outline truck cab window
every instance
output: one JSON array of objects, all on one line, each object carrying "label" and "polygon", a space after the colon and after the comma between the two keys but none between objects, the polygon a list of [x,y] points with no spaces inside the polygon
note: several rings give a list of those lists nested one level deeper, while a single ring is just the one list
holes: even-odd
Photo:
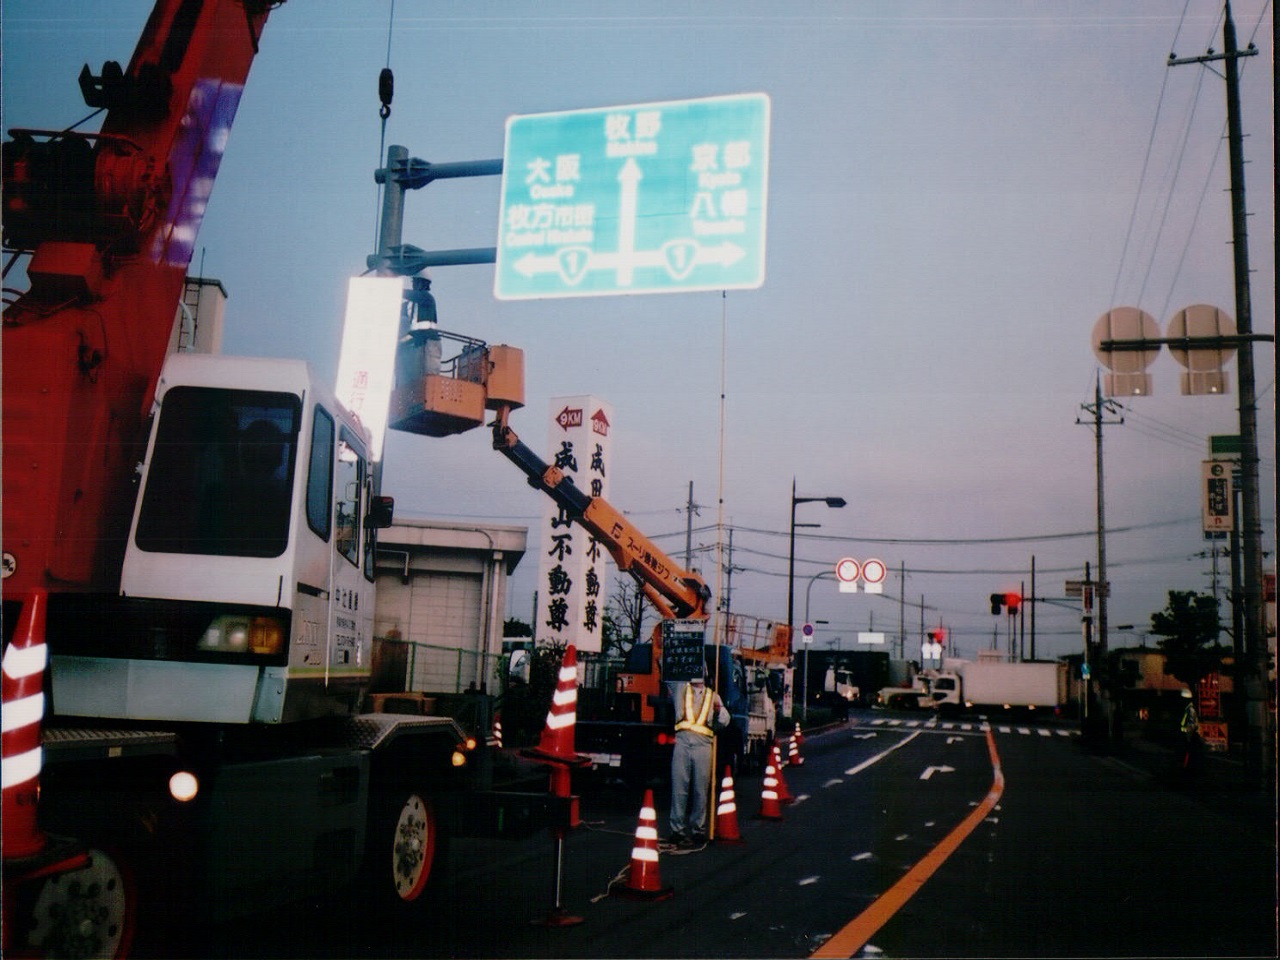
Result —
[{"label": "truck cab window", "polygon": [[137,546],[144,551],[272,558],[284,552],[288,540],[300,407],[297,397],[290,394],[177,386],[165,395],[143,495],[136,537]]},{"label": "truck cab window", "polygon": [[321,407],[317,406],[315,412],[307,485],[307,518],[310,529],[326,542],[329,538],[332,524],[332,502],[334,447],[334,421],[331,415]]},{"label": "truck cab window", "polygon": [[336,462],[335,488],[336,502],[336,530],[335,547],[339,553],[354,565],[359,565],[362,493],[365,485],[365,461],[363,453],[351,432],[344,428],[340,432]]}]

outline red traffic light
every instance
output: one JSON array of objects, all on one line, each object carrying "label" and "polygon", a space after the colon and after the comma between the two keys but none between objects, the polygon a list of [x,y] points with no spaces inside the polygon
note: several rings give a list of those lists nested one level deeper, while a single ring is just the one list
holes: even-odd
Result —
[{"label": "red traffic light", "polygon": [[1016,593],[1006,593],[1004,596],[1004,604],[1010,616],[1016,615],[1019,611],[1019,607],[1022,601],[1022,597]]}]

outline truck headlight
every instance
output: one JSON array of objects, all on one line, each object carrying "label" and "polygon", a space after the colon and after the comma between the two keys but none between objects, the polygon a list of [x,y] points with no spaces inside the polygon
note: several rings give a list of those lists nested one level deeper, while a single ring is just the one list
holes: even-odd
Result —
[{"label": "truck headlight", "polygon": [[216,617],[206,629],[197,645],[198,649],[205,651],[229,653],[250,653],[264,655],[278,654],[284,647],[284,625],[274,617],[224,614]]}]

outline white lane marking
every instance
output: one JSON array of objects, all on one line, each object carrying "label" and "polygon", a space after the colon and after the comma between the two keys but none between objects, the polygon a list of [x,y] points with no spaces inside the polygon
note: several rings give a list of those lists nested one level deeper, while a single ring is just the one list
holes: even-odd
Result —
[{"label": "white lane marking", "polygon": [[907,737],[880,753],[845,771],[845,776],[853,776],[882,759],[897,749],[910,742],[922,733],[917,730]]}]

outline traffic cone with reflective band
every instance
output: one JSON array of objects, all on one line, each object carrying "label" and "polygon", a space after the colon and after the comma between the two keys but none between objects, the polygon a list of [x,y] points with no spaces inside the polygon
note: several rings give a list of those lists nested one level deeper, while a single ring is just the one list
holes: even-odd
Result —
[{"label": "traffic cone with reflective band", "polygon": [[800,755],[799,746],[799,736],[797,732],[790,739],[789,746],[788,765],[793,766],[798,766],[804,763],[804,758]]},{"label": "traffic cone with reflective band", "polygon": [[36,823],[42,756],[41,738],[44,709],[43,676],[47,661],[45,634],[47,599],[44,591],[34,591],[26,597],[11,643],[4,649],[2,665],[3,736],[2,740],[3,822],[3,856],[5,860],[31,857],[44,849],[47,839]]},{"label": "traffic cone with reflective band", "polygon": [[798,743],[802,745],[805,739],[802,732],[800,723],[796,722],[794,730],[793,737],[796,741]]},{"label": "traffic cone with reflective band", "polygon": [[775,744],[773,748],[773,762],[776,772],[778,800],[785,805],[794,802],[794,798],[789,789],[783,773],[783,764],[780,745]]},{"label": "traffic cone with reflective band", "polygon": [[488,745],[497,749],[503,749],[503,738],[500,712],[495,712],[491,733],[488,739]]},{"label": "traffic cone with reflective band", "polygon": [[574,737],[576,721],[577,686],[576,647],[570,643],[566,648],[558,673],[557,684],[538,747],[524,752],[529,757],[574,765],[578,765],[586,759],[578,756],[574,748]]},{"label": "traffic cone with reflective band", "polygon": [[783,819],[781,805],[777,789],[778,785],[777,768],[772,757],[767,764],[762,782],[761,805],[758,818],[779,821]]},{"label": "traffic cone with reflective band", "polygon": [[716,809],[715,838],[716,842],[742,842],[738,821],[733,778],[730,766],[726,766]]},{"label": "traffic cone with reflective band", "polygon": [[646,789],[639,817],[626,885],[618,890],[619,895],[632,899],[661,900],[672,896],[674,890],[662,887],[659,875],[659,858],[657,820],[652,789]]}]

